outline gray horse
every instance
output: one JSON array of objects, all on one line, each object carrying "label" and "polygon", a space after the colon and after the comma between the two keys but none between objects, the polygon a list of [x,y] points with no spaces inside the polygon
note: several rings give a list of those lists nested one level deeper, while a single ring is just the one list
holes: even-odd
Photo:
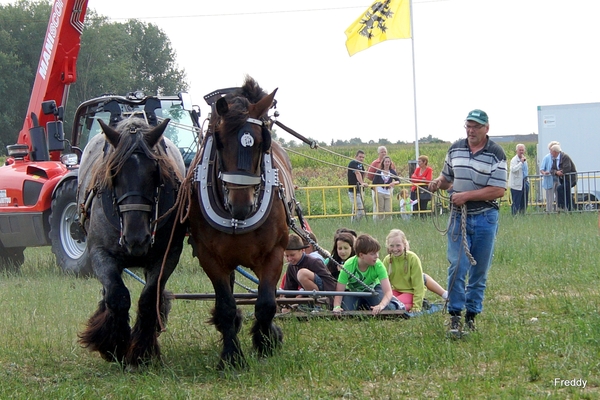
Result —
[{"label": "gray horse", "polygon": [[[98,351],[105,360],[121,362],[127,365],[135,366],[161,355],[157,337],[168,314],[169,304],[164,294],[165,285],[178,262],[182,250],[186,227],[180,223],[173,209],[185,171],[184,162],[176,146],[162,135],[169,120],[156,127],[149,126],[142,118],[129,118],[119,123],[114,129],[101,122],[104,133],[94,137],[85,148],[79,173],[78,203],[80,207],[80,220],[87,235],[87,249],[92,269],[103,286],[103,297],[79,338],[81,344],[92,351]],[[122,279],[123,269],[140,266],[144,271],[146,284],[139,298],[136,323],[132,329],[129,325],[130,294]]]}]

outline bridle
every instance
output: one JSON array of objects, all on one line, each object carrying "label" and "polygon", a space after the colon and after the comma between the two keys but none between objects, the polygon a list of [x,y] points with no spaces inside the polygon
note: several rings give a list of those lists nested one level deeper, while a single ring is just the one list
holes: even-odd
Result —
[{"label": "bridle", "polygon": [[[238,151],[238,161],[237,170],[233,172],[223,172],[223,162],[215,143],[215,131],[216,121],[212,121],[202,146],[202,151],[199,162],[195,168],[194,179],[197,185],[198,199],[202,213],[212,227],[222,232],[230,234],[249,232],[261,226],[268,217],[273,201],[273,192],[276,191],[282,196],[278,169],[274,167],[272,155],[266,148],[261,149],[258,172],[254,173],[250,172],[246,157]],[[233,218],[227,198],[228,191],[248,188],[253,186],[254,192],[253,211],[243,220]],[[242,150],[250,150],[254,144],[254,138],[248,132],[249,137],[245,135],[253,124],[262,127],[264,133],[270,134],[265,125],[265,121],[252,118],[247,118],[243,126],[238,132],[238,143],[244,142],[246,146],[240,144]],[[217,194],[217,186],[221,193]]]},{"label": "bridle", "polygon": [[[159,215],[159,202],[161,186],[156,186],[154,198],[150,198],[143,193],[138,191],[132,191],[128,192],[116,199],[113,188],[113,198],[114,200],[113,204],[116,208],[119,220],[120,232],[119,245],[123,247],[123,213],[131,211],[140,211],[150,213],[154,211],[153,215],[150,219],[151,243],[151,246],[154,245]],[[121,204],[125,199],[133,196],[138,196],[149,202],[150,204],[137,203],[131,204]]]},{"label": "bridle", "polygon": [[[129,191],[117,198],[114,185],[111,193],[113,208],[117,213],[120,228],[119,245],[124,246],[123,235],[123,214],[127,212],[136,211],[146,212],[151,214],[149,225],[151,236],[151,246],[153,246],[155,242],[155,238],[158,225],[159,215],[159,204],[161,189],[164,185],[160,182],[155,188],[153,198],[140,191]],[[148,203],[140,203],[122,204],[127,198],[136,196],[140,197]],[[154,173],[160,178],[160,165],[156,160],[152,160],[156,163],[157,169]],[[141,154],[147,157],[144,151],[140,149],[135,149],[132,154]]]},{"label": "bridle", "polygon": [[257,119],[248,117],[243,125],[238,132],[237,137],[238,149],[237,170],[233,172],[222,172],[225,170],[222,157],[221,152],[217,149],[216,156],[219,167],[218,178],[221,182],[221,186],[223,194],[223,204],[226,209],[231,212],[231,206],[228,201],[228,195],[230,190],[242,190],[250,188],[254,189],[252,213],[257,210],[259,194],[261,189],[261,184],[264,180],[263,169],[263,162],[265,154],[261,151],[258,163],[258,173],[252,173],[252,148],[254,145],[254,138],[250,132],[252,124],[259,126],[263,129],[266,129],[264,121]]}]

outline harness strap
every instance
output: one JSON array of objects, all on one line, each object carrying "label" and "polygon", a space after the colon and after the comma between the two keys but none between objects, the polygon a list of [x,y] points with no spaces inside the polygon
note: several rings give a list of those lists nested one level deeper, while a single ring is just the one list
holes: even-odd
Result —
[{"label": "harness strap", "polygon": [[261,183],[261,177],[251,174],[246,174],[239,172],[234,173],[221,173],[221,180],[228,183],[245,186],[253,186],[257,185]]},{"label": "harness strap", "polygon": [[127,204],[125,205],[119,205],[119,212],[138,211],[150,212],[152,211],[152,207],[151,205],[141,204]]},{"label": "harness strap", "polygon": [[143,198],[151,203],[154,203],[154,199],[148,197],[143,193],[139,191],[131,191],[124,194],[116,200],[116,204],[120,204],[125,198],[133,196],[138,196]]}]

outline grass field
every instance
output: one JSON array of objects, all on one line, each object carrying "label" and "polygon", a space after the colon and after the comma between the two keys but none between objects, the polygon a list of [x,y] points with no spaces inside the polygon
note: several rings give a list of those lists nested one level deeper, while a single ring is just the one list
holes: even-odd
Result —
[{"label": "grass field", "polygon": [[[502,398],[597,399],[600,395],[600,317],[598,313],[600,272],[597,251],[600,238],[597,214],[528,215],[516,219],[503,211],[483,312],[478,320],[478,332],[461,341],[446,340],[444,322],[448,315],[439,313],[406,320],[279,320],[284,332],[284,344],[274,357],[262,359],[252,352],[249,332],[252,307],[242,306],[247,317],[240,336],[250,366],[245,371],[216,372],[221,340],[212,326],[207,324],[211,302],[175,300],[167,331],[160,336],[164,360],[136,372],[128,372],[79,347],[76,336],[99,302],[101,286],[95,279],[79,279],[61,274],[47,248],[26,249],[26,263],[18,274],[0,274],[0,399],[35,399],[369,399],[373,398],[410,399],[437,398],[457,399]],[[388,230],[399,227],[407,233],[412,249],[420,255],[426,272],[443,284],[446,278],[446,238],[437,231],[431,220],[424,221],[414,218],[409,221],[362,222],[352,228],[371,234],[383,243]],[[174,292],[209,292],[213,291],[188,246],[168,286]],[[310,221],[322,247],[331,250],[333,233],[339,226],[349,226],[348,219]],[[125,278],[135,300],[142,286],[129,277]],[[586,381],[586,388],[566,386],[564,381]],[[435,295],[427,294],[431,301],[439,300]]]}]

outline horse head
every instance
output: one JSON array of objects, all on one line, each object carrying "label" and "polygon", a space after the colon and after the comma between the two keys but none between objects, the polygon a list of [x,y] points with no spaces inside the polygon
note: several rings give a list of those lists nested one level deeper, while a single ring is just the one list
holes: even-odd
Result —
[{"label": "horse head", "polygon": [[158,198],[161,181],[161,173],[159,161],[159,150],[155,148],[167,126],[168,118],[158,126],[152,129],[145,121],[139,118],[131,118],[118,124],[115,130],[99,120],[108,142],[114,149],[109,156],[106,169],[105,182],[107,189],[112,191],[113,202],[120,220],[121,234],[119,241],[120,245],[132,256],[142,256],[146,254],[153,243],[158,205]]},{"label": "horse head", "polygon": [[277,88],[272,93],[263,97],[255,103],[251,103],[248,98],[241,96],[220,98],[216,103],[216,109],[219,119],[215,128],[215,138],[220,174],[222,195],[224,204],[234,219],[244,220],[256,210],[258,196],[263,178],[262,163],[264,154],[271,150],[271,135],[264,117],[273,103]]}]

